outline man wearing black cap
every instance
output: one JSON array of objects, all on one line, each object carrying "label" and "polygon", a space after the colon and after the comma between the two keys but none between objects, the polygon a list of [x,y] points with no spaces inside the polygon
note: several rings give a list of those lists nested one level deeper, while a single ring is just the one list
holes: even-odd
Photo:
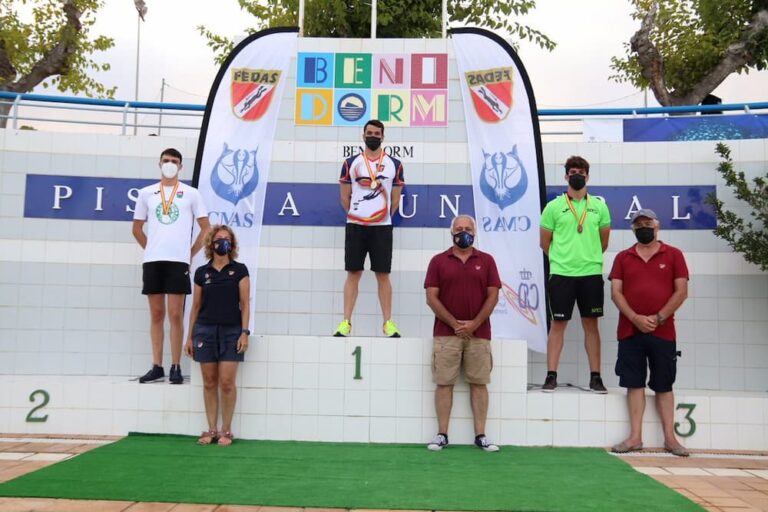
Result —
[{"label": "man wearing black cap", "polygon": [[[642,423],[645,406],[645,381],[655,393],[656,406],[661,421],[665,439],[664,448],[675,455],[688,456],[688,452],[674,436],[674,399],[672,387],[675,380],[677,355],[674,313],[687,298],[688,270],[682,251],[658,240],[659,223],[655,212],[649,209],[641,209],[631,216],[631,226],[638,243],[616,255],[610,275],[612,299],[620,312],[617,335],[619,346],[615,372],[620,378],[620,386],[626,388],[631,430],[628,438],[612,448],[613,452],[624,453],[642,449]],[[646,378],[650,368],[650,380]]]}]

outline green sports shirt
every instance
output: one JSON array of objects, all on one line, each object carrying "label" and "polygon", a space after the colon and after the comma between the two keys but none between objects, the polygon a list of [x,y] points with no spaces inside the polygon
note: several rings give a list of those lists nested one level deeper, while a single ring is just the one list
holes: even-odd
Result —
[{"label": "green sports shirt", "polygon": [[571,201],[579,218],[587,207],[582,234],[577,231],[578,221],[566,202],[565,194],[561,194],[546,205],[542,213],[540,227],[552,232],[552,242],[549,249],[550,274],[574,277],[593,275],[601,275],[603,270],[603,254],[599,230],[610,225],[611,221],[608,207],[602,199],[589,195],[582,199]]}]

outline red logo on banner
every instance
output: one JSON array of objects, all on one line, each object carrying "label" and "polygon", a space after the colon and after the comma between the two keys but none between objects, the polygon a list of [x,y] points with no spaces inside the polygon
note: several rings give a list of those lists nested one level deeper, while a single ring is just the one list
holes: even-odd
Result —
[{"label": "red logo on banner", "polygon": [[260,119],[268,109],[281,75],[281,71],[277,70],[245,69],[232,69],[231,96],[233,112],[235,116],[245,121],[254,121]]},{"label": "red logo on banner", "polygon": [[506,119],[512,107],[513,71],[511,67],[467,72],[465,75],[475,109],[480,119],[490,123],[496,123]]}]

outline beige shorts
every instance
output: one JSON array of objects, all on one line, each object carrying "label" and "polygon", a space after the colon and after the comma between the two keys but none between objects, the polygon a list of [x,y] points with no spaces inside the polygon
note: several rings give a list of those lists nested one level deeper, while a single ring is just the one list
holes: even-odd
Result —
[{"label": "beige shorts", "polygon": [[493,367],[490,340],[478,338],[465,339],[453,336],[434,337],[432,366],[433,374],[433,382],[439,385],[453,385],[457,381],[463,361],[465,380],[471,384],[490,384],[490,374]]}]

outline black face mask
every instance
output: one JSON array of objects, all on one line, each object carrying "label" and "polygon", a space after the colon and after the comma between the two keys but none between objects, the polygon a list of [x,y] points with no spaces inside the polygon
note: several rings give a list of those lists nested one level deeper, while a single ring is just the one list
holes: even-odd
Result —
[{"label": "black face mask", "polygon": [[379,149],[381,145],[381,138],[377,137],[371,137],[366,137],[365,139],[365,143],[367,148],[372,151],[375,151]]},{"label": "black face mask", "polygon": [[474,241],[474,237],[470,232],[463,231],[453,235],[453,240],[456,245],[461,248],[464,249],[468,248],[472,246]]},{"label": "black face mask", "polygon": [[586,184],[586,177],[582,175],[578,174],[573,175],[569,176],[568,181],[569,185],[572,189],[577,191],[583,189]]},{"label": "black face mask", "polygon": [[213,246],[214,251],[219,255],[224,256],[230,253],[232,248],[230,241],[226,239],[222,239],[214,241]]},{"label": "black face mask", "polygon": [[637,228],[634,232],[636,238],[639,243],[645,245],[650,244],[654,239],[654,228],[650,227],[640,227],[642,228]]}]

